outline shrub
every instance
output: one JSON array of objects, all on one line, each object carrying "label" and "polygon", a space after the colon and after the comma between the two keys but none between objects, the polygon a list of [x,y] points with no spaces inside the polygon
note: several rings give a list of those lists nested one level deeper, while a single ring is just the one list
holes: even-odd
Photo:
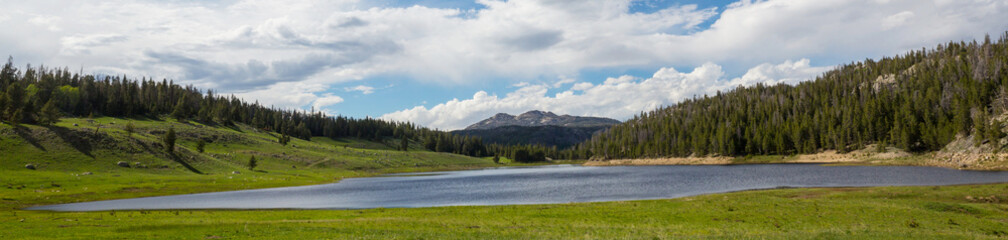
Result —
[{"label": "shrub", "polygon": [[175,131],[173,127],[169,127],[168,131],[166,133],[163,138],[165,149],[168,153],[173,153],[175,143],[176,139]]},{"label": "shrub", "polygon": [[197,149],[199,153],[204,153],[206,142],[205,140],[201,139],[197,142]]}]

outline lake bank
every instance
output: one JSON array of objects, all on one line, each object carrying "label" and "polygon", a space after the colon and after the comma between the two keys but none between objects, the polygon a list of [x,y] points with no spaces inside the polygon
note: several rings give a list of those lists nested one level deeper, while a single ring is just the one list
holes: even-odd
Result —
[{"label": "lake bank", "polygon": [[960,152],[937,152],[922,154],[913,154],[895,150],[883,152],[877,152],[869,150],[859,150],[846,153],[838,153],[834,151],[829,151],[813,154],[783,155],[773,155],[734,157],[715,156],[693,157],[676,157],[602,160],[584,162],[583,166],[636,166],[659,165],[719,165],[742,164],[805,163],[884,166],[926,166],[965,170],[1004,171],[1008,171],[1008,153]]}]

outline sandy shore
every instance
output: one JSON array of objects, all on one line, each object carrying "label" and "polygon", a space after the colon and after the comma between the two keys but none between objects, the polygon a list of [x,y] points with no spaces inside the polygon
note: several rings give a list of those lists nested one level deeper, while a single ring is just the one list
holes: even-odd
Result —
[{"label": "sandy shore", "polygon": [[701,157],[620,159],[584,162],[583,166],[624,166],[647,165],[708,165],[778,163],[804,163],[886,165],[928,166],[969,170],[996,170],[1003,171],[1008,170],[1008,153],[948,153],[942,152],[918,155],[911,154],[897,150],[880,153],[866,150],[859,150],[847,153],[838,153],[834,151],[828,151],[815,154],[807,154],[788,156],[760,156],[750,159],[739,157]]},{"label": "sandy shore", "polygon": [[[583,164],[586,166],[609,166],[632,165],[720,165],[738,163],[747,163],[743,160],[738,160],[734,157],[687,157],[677,158],[674,157],[670,158],[654,158],[632,159],[620,159],[600,161],[590,161]],[[778,158],[770,157],[764,157],[758,162],[752,163],[869,163],[867,155],[860,156],[856,153],[839,154],[834,151],[828,151],[815,154],[807,154],[791,156],[782,156]],[[889,154],[886,156],[880,156],[876,155],[871,155],[876,159],[879,157],[891,158],[909,156],[906,154]]]}]

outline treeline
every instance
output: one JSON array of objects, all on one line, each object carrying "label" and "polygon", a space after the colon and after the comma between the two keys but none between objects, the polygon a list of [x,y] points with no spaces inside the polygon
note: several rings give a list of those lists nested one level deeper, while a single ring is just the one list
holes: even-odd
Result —
[{"label": "treeline", "polygon": [[[479,138],[461,136],[417,126],[411,123],[390,121],[368,118],[358,119],[341,116],[329,116],[323,113],[280,109],[243,101],[234,96],[218,95],[209,90],[205,93],[191,86],[182,86],[165,79],[158,81],[146,78],[130,79],[124,76],[99,76],[88,74],[72,73],[67,69],[50,69],[42,66],[36,67],[27,66],[22,70],[14,66],[13,58],[9,58],[0,73],[0,120],[13,125],[28,123],[48,125],[57,121],[61,116],[75,116],[79,117],[96,116],[161,118],[169,116],[180,121],[195,121],[212,125],[231,125],[239,123],[278,133],[278,143],[286,144],[291,136],[307,140],[314,136],[320,136],[333,138],[352,137],[381,142],[398,143],[398,149],[407,150],[411,142],[420,142],[432,151],[447,152],[479,157],[503,155],[510,157],[512,146],[486,146]],[[530,147],[515,146],[524,149]]]},{"label": "treeline", "polygon": [[695,98],[639,115],[596,136],[574,149],[572,155],[584,157],[623,158],[704,155],[737,156],[741,155],[814,153],[825,150],[849,151],[862,148],[869,144],[877,144],[881,147],[893,146],[910,151],[937,151],[959,136],[972,136],[976,144],[987,142],[999,144],[1002,137],[1003,117],[1008,107],[1008,43],[1005,34],[994,43],[988,35],[982,42],[949,42],[932,50],[922,49],[899,56],[844,65],[825,73],[814,81],[804,82],[795,86],[787,85],[741,87],[729,92]]}]

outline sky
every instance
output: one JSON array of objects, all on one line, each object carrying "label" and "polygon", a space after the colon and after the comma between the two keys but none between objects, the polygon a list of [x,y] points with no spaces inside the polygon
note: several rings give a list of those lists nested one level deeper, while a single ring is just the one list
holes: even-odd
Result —
[{"label": "sky", "polygon": [[952,41],[969,41],[1003,35],[1008,28],[1008,0],[768,0],[764,1],[562,0],[420,0],[416,1],[378,0],[261,1],[257,0],[81,1],[24,1],[0,0],[0,54],[10,55],[18,65],[65,67],[87,73],[163,79],[235,96],[277,108],[316,111],[359,118],[368,117],[410,122],[443,130],[459,129],[498,113],[518,114],[531,110],[626,120],[637,114],[691,98],[746,85],[806,82],[841,64],[899,54]]}]

